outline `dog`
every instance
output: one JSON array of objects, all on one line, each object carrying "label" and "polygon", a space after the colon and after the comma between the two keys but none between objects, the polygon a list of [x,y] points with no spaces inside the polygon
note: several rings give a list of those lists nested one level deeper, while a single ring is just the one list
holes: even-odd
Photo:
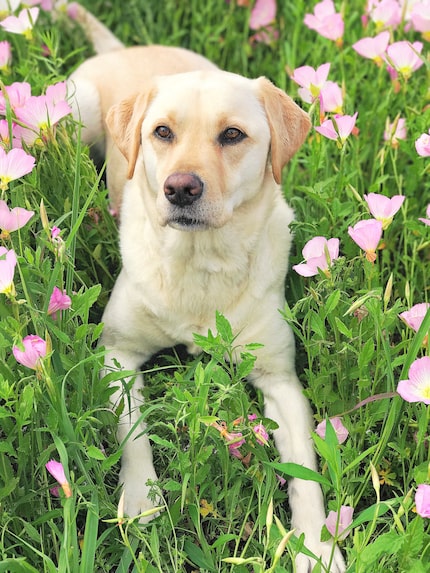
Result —
[{"label": "dog", "polygon": [[[303,143],[310,128],[310,118],[293,100],[264,77],[250,79],[221,70],[203,57],[185,49],[157,46],[125,48],[104,25],[80,6],[76,17],[99,53],[82,64],[67,81],[76,118],[82,122],[84,142],[94,145],[107,159],[107,184],[113,209],[119,212],[122,267],[102,319],[104,323],[102,342],[106,349],[106,367],[135,371],[157,351],[181,343],[192,353],[199,352],[193,341],[193,333],[205,334],[215,326],[216,311],[223,312],[238,335],[236,344],[261,343],[249,382],[264,393],[265,415],[279,424],[273,436],[282,460],[318,469],[311,441],[312,415],[295,372],[293,333],[278,312],[284,305],[284,284],[291,241],[289,227],[294,215],[284,200],[280,187],[282,169]],[[140,423],[142,376],[135,377],[118,429],[118,440],[124,444],[120,477],[124,490],[124,511],[134,517],[152,507],[147,482],[156,478],[150,445]],[[322,492],[316,482],[292,479],[289,484],[289,501],[296,534],[305,533],[305,545],[336,573],[346,570],[340,550],[329,542],[319,541],[325,518]],[[315,561],[301,553],[295,561],[298,573],[308,573]],[[113,404],[122,398],[121,389],[117,389],[112,398]]]}]

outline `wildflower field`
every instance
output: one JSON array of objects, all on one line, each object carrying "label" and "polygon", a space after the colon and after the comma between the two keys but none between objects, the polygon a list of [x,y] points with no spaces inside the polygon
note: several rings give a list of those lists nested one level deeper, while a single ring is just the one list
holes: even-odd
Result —
[{"label": "wildflower field", "polygon": [[[64,80],[92,51],[74,18],[73,4],[43,0],[0,0],[0,572],[53,573],[294,572],[294,554],[306,550],[306,540],[290,534],[286,479],[292,475],[320,481],[326,497],[327,520],[322,539],[337,538],[350,572],[424,573],[430,571],[430,300],[430,0],[308,0],[128,0],[88,0],[83,3],[127,45],[156,43],[185,46],[204,55],[223,68],[250,77],[266,76],[287,92],[311,115],[313,127],[306,143],[285,169],[282,188],[296,215],[291,266],[286,282],[287,305],[280,312],[293,329],[297,340],[297,370],[313,409],[316,429],[313,437],[320,462],[320,474],[280,462],[270,433],[276,423],[264,418],[262,397],[245,383],[253,364],[252,348],[241,349],[243,361],[235,367],[229,359],[236,343],[226,318],[217,316],[217,331],[197,339],[204,353],[193,359],[178,349],[162,354],[143,367],[146,383],[142,419],[147,423],[159,479],[152,487],[164,502],[160,513],[146,526],[122,516],[117,479],[121,449],[114,435],[122,405],[110,406],[111,384],[121,384],[119,372],[99,377],[104,349],[96,344],[102,331],[101,316],[120,266],[116,221],[109,209],[102,168],[96,169],[80,139],[80,126],[71,116]],[[313,571],[327,571],[318,563]]]}]

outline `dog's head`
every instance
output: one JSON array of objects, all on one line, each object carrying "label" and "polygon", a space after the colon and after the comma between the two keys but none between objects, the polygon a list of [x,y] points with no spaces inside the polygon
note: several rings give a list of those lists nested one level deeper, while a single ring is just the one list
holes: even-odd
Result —
[{"label": "dog's head", "polygon": [[302,144],[310,127],[309,117],[287,95],[264,78],[252,80],[231,73],[218,71],[200,71],[156,78],[146,91],[135,95],[115,106],[109,111],[106,122],[112,136],[128,163],[128,178],[138,178],[138,184],[145,194],[148,190],[155,202],[160,224],[184,230],[192,230],[221,227],[230,219],[235,209],[250,200],[267,187],[267,178],[279,184],[283,167]]}]

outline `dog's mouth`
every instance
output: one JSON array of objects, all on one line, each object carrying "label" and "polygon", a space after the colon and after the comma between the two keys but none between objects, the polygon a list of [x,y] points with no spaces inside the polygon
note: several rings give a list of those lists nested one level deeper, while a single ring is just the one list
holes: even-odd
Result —
[{"label": "dog's mouth", "polygon": [[178,216],[171,219],[167,221],[167,224],[172,227],[179,230],[191,231],[202,230],[207,229],[209,225],[206,221],[196,218],[184,216]]}]

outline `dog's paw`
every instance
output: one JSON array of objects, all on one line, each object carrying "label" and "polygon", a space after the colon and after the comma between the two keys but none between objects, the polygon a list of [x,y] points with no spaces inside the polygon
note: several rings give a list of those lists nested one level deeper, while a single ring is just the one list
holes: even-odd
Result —
[{"label": "dog's paw", "polygon": [[121,510],[124,515],[133,518],[139,516],[140,523],[147,523],[159,513],[154,511],[160,504],[151,491],[151,484],[158,479],[154,471],[152,476],[144,475],[131,476],[130,474],[123,476],[123,472],[121,472],[123,487],[123,491],[121,503],[122,505]]},{"label": "dog's paw", "polygon": [[[330,573],[344,573],[346,570],[346,566],[341,552],[339,548],[335,546],[330,542],[320,542],[316,545],[307,546],[314,554],[320,557],[325,568],[321,569]],[[315,560],[301,553],[296,558],[296,573],[311,573],[315,565]],[[307,545],[305,539],[305,545]]]}]

